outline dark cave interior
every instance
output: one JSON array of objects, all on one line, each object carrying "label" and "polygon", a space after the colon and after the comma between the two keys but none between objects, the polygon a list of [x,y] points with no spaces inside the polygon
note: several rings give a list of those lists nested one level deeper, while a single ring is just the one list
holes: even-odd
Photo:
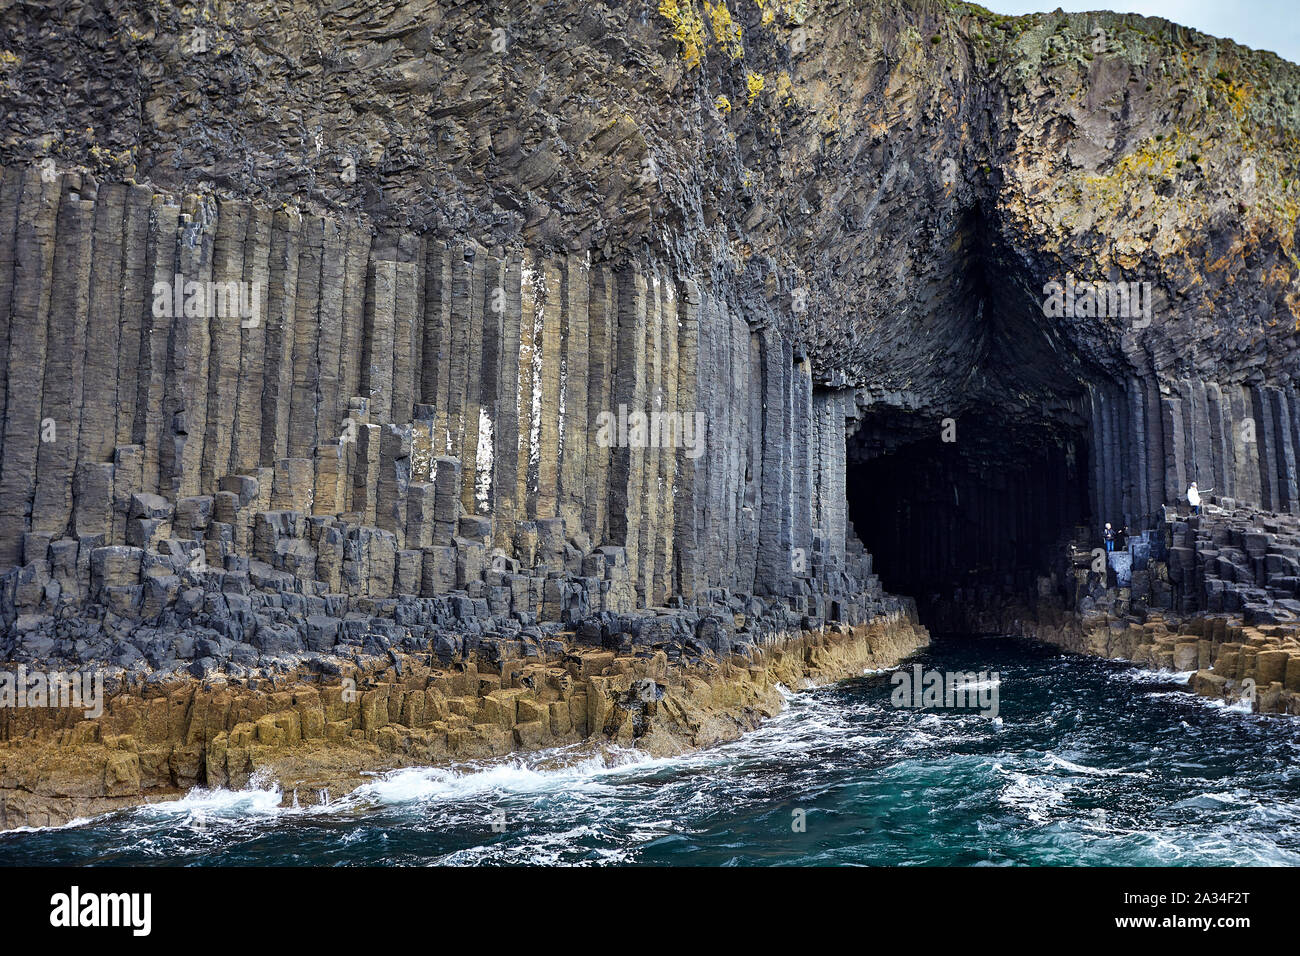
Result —
[{"label": "dark cave interior", "polygon": [[1085,441],[1000,446],[991,454],[987,445],[998,437],[986,434],[983,440],[945,442],[938,436],[911,441],[870,456],[863,441],[849,463],[847,485],[850,517],[861,540],[874,557],[874,567],[888,591],[915,597],[924,623],[937,623],[963,619],[962,609],[1009,599],[1027,600],[1035,593],[1037,577],[1051,571],[1056,554],[1078,525],[1088,523],[1087,448]]},{"label": "dark cave interior", "polygon": [[874,567],[888,591],[915,597],[923,621],[961,619],[961,608],[1000,599],[1029,599],[1035,592],[1037,577],[1049,572],[1059,548],[1088,517],[1087,446],[1083,441],[1007,449],[1012,454],[984,457],[933,437],[904,444],[887,453],[850,462],[847,483],[850,519],[875,561]]}]

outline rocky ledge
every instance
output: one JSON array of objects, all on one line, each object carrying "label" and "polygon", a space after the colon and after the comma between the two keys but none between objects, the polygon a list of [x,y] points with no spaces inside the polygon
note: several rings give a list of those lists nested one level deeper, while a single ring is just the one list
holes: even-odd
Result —
[{"label": "rocky ledge", "polygon": [[1166,620],[1155,612],[1140,623],[1130,619],[1064,616],[1054,624],[1047,620],[1026,621],[1017,633],[1076,652],[1127,661],[1173,672],[1194,671],[1188,688],[1199,695],[1235,702],[1246,702],[1256,713],[1300,715],[1300,633],[1295,626],[1245,627],[1226,617],[1196,617],[1186,621]]},{"label": "rocky ledge", "polygon": [[[238,680],[219,675],[203,680],[175,675],[167,682],[122,686],[108,696],[102,715],[88,720],[78,708],[0,708],[0,829],[54,825],[148,802],[176,798],[192,788],[279,784],[287,798],[311,803],[349,792],[370,773],[403,767],[449,765],[565,745],[579,745],[584,753],[616,745],[664,756],[733,739],[783,709],[782,687],[797,688],[844,679],[871,668],[894,664],[930,642],[909,601],[858,626],[840,625],[770,635],[762,645],[750,645],[726,656],[678,657],[675,665],[663,648],[633,653],[579,645],[569,632],[529,659],[493,660],[473,655],[446,665],[434,655],[392,651],[386,656],[322,657],[275,677]],[[325,663],[334,664],[334,676],[321,673]]]},{"label": "rocky ledge", "polygon": [[1248,704],[1256,713],[1300,715],[1300,522],[1300,518],[1247,506],[1229,498],[1211,498],[1203,515],[1180,515],[1170,511],[1157,529],[1131,538],[1126,548],[1105,556],[1081,544],[1085,534],[1065,548],[1059,569],[1039,581],[1040,598],[1033,607],[1017,604],[976,610],[972,615],[975,629],[1008,632],[1050,643],[1074,652],[1125,660],[1170,672],[1192,673],[1188,689],[1204,696]]}]

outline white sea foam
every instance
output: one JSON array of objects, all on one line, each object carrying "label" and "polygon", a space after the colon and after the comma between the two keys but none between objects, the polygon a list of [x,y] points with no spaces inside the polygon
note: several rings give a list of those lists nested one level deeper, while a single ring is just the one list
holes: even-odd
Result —
[{"label": "white sea foam", "polygon": [[1230,702],[1219,699],[1206,698],[1207,703],[1220,709],[1227,712],[1250,714],[1254,713],[1253,703],[1248,699],[1244,698]]},{"label": "white sea foam", "polygon": [[[194,788],[179,799],[146,804],[129,811],[140,821],[149,823],[170,822],[191,826],[272,819],[282,815],[315,815],[382,806],[397,806],[415,803],[464,801],[489,794],[530,795],[561,791],[597,795],[608,787],[601,779],[632,771],[652,770],[672,764],[676,758],[653,758],[644,752],[612,747],[600,753],[578,756],[569,747],[533,754],[529,760],[514,759],[497,763],[469,764],[451,768],[409,768],[374,775],[374,779],[336,800],[300,806],[296,800],[286,807],[284,793],[278,784],[256,775],[244,789]],[[82,825],[93,820],[76,820],[65,826]]]},{"label": "white sea foam", "polygon": [[995,764],[994,769],[1008,779],[998,795],[999,803],[1018,811],[1035,823],[1045,823],[1050,819],[1051,811],[1064,805],[1067,792],[1075,785],[1061,777],[1043,777],[1005,768],[1000,764]]},{"label": "white sea foam", "polygon": [[1118,769],[1096,768],[1075,763],[1052,753],[1047,752],[1045,759],[1049,766],[1057,767],[1073,773],[1088,776],[1126,776],[1143,777],[1148,775],[1141,772],[1126,771]]},{"label": "white sea foam", "polygon": [[1253,714],[1253,704],[1247,699],[1228,701],[1218,698],[1207,697],[1180,691],[1168,691],[1164,692],[1150,692],[1145,696],[1153,698],[1171,697],[1217,711],[1225,715]]},{"label": "white sea foam", "polygon": [[13,835],[26,834],[75,828],[93,822],[94,818],[77,817],[63,824],[42,826],[34,826],[24,825],[11,828],[0,833],[0,839]]},{"label": "white sea foam", "polygon": [[233,820],[254,817],[272,817],[284,812],[292,812],[294,808],[281,806],[284,794],[279,785],[255,774],[247,787],[236,791],[223,788],[195,788],[179,799],[146,804],[136,808],[132,812],[141,819],[150,820],[184,817],[196,822]]},{"label": "white sea foam", "polygon": [[1180,671],[1140,668],[1134,668],[1109,672],[1107,676],[1114,680],[1137,683],[1158,683],[1187,685],[1195,674],[1196,670]]},{"label": "white sea foam", "polygon": [[957,691],[962,691],[966,692],[973,691],[1000,688],[1001,680],[985,680],[983,681],[974,681],[954,684],[953,689]]},{"label": "white sea foam", "polygon": [[557,754],[544,752],[529,760],[516,759],[501,763],[468,765],[458,768],[411,768],[388,772],[359,787],[343,799],[342,803],[384,804],[388,805],[418,802],[463,800],[489,793],[518,794],[535,794],[563,789],[569,791],[603,787],[601,778],[635,768],[641,769],[669,762],[651,757],[639,751],[612,749],[604,753],[552,767],[539,766],[549,758],[554,761]]}]

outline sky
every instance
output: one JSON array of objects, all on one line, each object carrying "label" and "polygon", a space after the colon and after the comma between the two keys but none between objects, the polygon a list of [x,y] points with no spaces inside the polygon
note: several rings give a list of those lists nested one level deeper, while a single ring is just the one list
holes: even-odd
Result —
[{"label": "sky", "polygon": [[1102,10],[1161,17],[1219,37],[1226,37],[1248,47],[1271,51],[1295,63],[1300,63],[1300,3],[1295,0],[1092,0],[1088,2],[1071,2],[1067,0],[975,0],[981,5],[997,13],[1009,15],[1051,11],[1059,7],[1068,12],[1084,12]]}]

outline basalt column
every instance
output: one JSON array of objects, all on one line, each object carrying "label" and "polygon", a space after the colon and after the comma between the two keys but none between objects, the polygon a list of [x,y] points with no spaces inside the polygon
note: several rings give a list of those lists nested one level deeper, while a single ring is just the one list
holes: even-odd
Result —
[{"label": "basalt column", "polygon": [[1194,480],[1203,492],[1286,513],[1300,511],[1300,494],[1297,490],[1297,457],[1300,441],[1295,389],[1264,385],[1252,386],[1182,379],[1163,385],[1152,379],[1130,379],[1121,386],[1092,385],[1088,392],[1089,452],[1093,467],[1089,488],[1091,511],[1099,525],[1107,521],[1137,529],[1154,526],[1163,505],[1185,509],[1187,487]]},{"label": "basalt column", "polygon": [[[0,189],[0,307],[7,374],[0,469],[0,560],[10,572],[8,620],[52,616],[60,602],[111,599],[118,613],[161,621],[182,597],[181,568],[294,580],[304,592],[365,597],[462,593],[501,614],[544,619],[696,601],[714,587],[755,594],[818,619],[877,595],[868,560],[848,528],[845,498],[846,424],[857,415],[852,392],[819,387],[789,318],[657,262],[484,246],[373,230],[363,222],[208,197],[177,197],[63,174],[50,181],[26,170],[5,170]],[[70,553],[70,584],[61,594],[17,586],[19,578],[39,580]]]}]

